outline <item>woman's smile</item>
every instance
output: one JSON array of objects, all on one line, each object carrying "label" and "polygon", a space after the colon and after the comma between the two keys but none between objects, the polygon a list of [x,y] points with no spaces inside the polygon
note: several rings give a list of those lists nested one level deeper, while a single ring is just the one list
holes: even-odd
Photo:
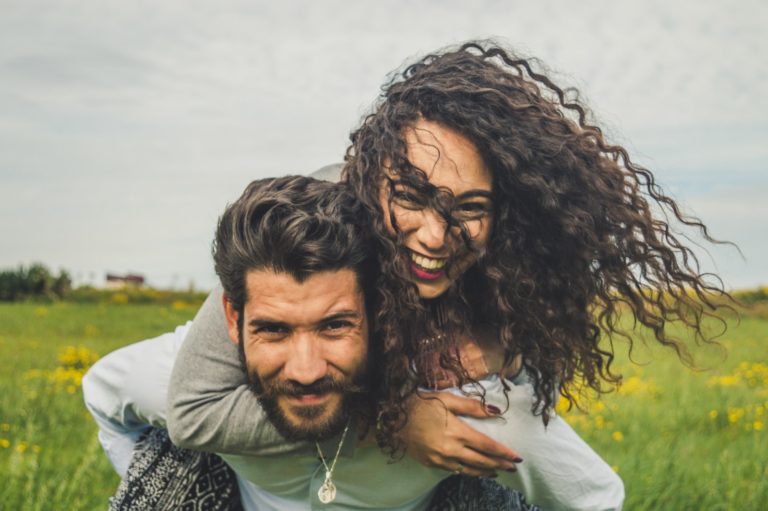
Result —
[{"label": "woman's smile", "polygon": [[411,266],[411,272],[416,278],[429,281],[437,280],[445,275],[445,270],[448,259],[446,258],[432,258],[418,254],[410,250]]}]

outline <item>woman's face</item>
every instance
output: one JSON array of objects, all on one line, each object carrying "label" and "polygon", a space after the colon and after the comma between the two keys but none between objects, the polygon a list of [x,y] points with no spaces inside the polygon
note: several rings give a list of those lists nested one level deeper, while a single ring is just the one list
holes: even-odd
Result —
[{"label": "woman's face", "polygon": [[[461,134],[440,124],[420,119],[404,132],[409,163],[426,174],[430,184],[437,188],[450,191],[454,199],[451,216],[463,225],[479,252],[484,249],[490,236],[493,207],[491,196],[492,188],[492,177],[476,146]],[[442,295],[458,277],[476,261],[479,253],[469,249],[462,239],[459,226],[448,228],[445,219],[430,206],[428,200],[418,191],[399,181],[397,175],[386,170],[394,185],[390,201],[390,187],[387,182],[382,182],[380,198],[386,224],[391,233],[395,235],[389,212],[394,216],[397,228],[403,235],[404,244],[410,258],[410,273],[422,298],[429,299]]]}]

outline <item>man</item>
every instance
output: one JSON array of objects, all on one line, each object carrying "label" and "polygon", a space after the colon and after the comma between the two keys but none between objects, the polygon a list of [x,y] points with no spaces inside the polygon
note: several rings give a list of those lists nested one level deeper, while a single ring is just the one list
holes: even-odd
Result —
[{"label": "man", "polygon": [[215,268],[224,289],[223,303],[230,337],[238,346],[253,387],[269,419],[287,440],[325,440],[339,433],[367,407],[368,331],[364,290],[371,290],[377,265],[369,258],[370,242],[365,234],[367,217],[359,204],[337,184],[331,186],[304,178],[275,179],[267,185],[258,182],[250,186],[239,201],[229,207],[220,220],[214,247]]},{"label": "man", "polygon": [[[367,385],[369,351],[368,336],[368,296],[377,268],[369,256],[368,221],[365,211],[344,186],[296,176],[253,182],[220,219],[214,249],[215,266],[224,290],[224,306],[231,340],[236,343],[265,414],[282,435],[259,456],[222,455],[237,474],[242,501],[245,509],[426,509],[444,473],[426,468],[407,458],[392,465],[374,444],[359,439],[372,414]],[[118,473],[125,477],[134,443],[148,425],[165,426],[164,397],[173,360],[187,330],[184,326],[172,334],[124,348],[101,359],[82,381],[86,404],[100,425],[100,440]],[[310,441],[299,447],[285,448],[286,439]]]}]

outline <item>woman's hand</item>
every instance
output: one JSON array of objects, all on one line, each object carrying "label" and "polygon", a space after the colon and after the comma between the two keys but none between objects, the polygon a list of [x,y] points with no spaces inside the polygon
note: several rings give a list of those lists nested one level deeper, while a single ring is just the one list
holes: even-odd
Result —
[{"label": "woman's hand", "polygon": [[480,401],[443,392],[421,392],[409,398],[408,422],[399,434],[400,438],[406,445],[406,453],[425,466],[438,468],[456,473],[462,473],[473,476],[493,477],[498,470],[516,471],[515,464],[523,461],[516,452],[475,430],[456,416],[463,415],[479,418],[489,418],[499,414],[500,410],[490,404],[486,409]]},{"label": "woman's hand", "polygon": [[[475,337],[464,337],[460,340],[459,353],[462,366],[470,378],[477,380],[481,379],[491,374],[499,373],[503,369],[504,349],[498,342],[485,342],[481,344]],[[443,389],[458,386],[458,379],[453,373],[437,368],[432,386],[437,389]],[[505,371],[508,377],[516,375],[522,366],[522,358],[519,354]],[[434,365],[439,366],[436,360]]]}]

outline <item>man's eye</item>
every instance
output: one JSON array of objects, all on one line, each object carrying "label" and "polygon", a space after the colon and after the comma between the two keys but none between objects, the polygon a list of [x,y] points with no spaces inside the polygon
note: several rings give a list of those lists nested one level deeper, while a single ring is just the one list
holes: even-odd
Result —
[{"label": "man's eye", "polygon": [[268,337],[274,337],[283,336],[287,334],[287,328],[277,325],[269,325],[267,326],[258,327],[255,331],[256,334],[261,336]]},{"label": "man's eye", "polygon": [[353,326],[351,322],[344,320],[334,320],[329,322],[324,325],[324,329],[327,331],[334,332],[350,328]]}]

